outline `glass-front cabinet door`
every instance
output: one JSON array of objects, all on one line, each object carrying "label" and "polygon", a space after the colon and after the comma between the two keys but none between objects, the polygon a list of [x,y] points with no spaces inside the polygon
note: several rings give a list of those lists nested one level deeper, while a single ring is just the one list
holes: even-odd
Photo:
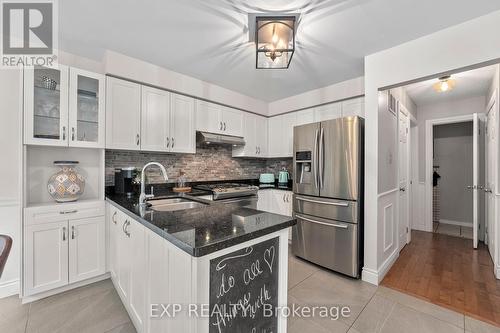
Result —
[{"label": "glass-front cabinet door", "polygon": [[94,73],[85,71],[79,69],[71,68],[70,71],[69,94],[69,146],[83,147],[104,148],[105,142],[105,115],[104,111],[105,105],[105,97],[104,93],[105,85],[105,79],[104,75]]},{"label": "glass-front cabinet door", "polygon": [[57,68],[51,68],[37,67],[25,69],[24,75],[25,144],[31,144],[66,146],[68,141],[68,67],[61,65]]}]

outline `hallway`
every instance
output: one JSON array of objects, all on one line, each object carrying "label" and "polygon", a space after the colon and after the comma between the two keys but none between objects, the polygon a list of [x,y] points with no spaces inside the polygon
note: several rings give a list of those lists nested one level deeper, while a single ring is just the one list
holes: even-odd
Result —
[{"label": "hallway", "polygon": [[500,281],[495,279],[493,272],[493,263],[485,245],[481,243],[476,251],[472,249],[472,242],[468,239],[439,234],[417,231],[412,231],[412,241],[401,252],[399,257],[382,282],[382,285],[426,300],[433,303],[500,326]]}]

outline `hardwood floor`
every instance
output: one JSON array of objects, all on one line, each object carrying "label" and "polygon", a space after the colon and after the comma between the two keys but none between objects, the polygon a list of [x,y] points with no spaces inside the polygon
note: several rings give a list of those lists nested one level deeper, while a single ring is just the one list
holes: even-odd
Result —
[{"label": "hardwood floor", "polygon": [[416,231],[412,231],[412,241],[401,252],[399,257],[382,282],[382,285],[421,298],[438,305],[443,306],[490,323],[500,327],[500,281],[495,279],[493,272],[493,264],[487,248],[484,244],[480,244],[477,250],[472,249],[472,240],[447,235]]}]

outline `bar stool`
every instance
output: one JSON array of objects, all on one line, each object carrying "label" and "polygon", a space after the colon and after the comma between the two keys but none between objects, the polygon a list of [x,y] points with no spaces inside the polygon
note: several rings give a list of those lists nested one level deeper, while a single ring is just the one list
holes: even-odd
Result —
[{"label": "bar stool", "polygon": [[0,279],[1,277],[5,266],[11,249],[12,243],[12,238],[6,235],[0,235]]}]

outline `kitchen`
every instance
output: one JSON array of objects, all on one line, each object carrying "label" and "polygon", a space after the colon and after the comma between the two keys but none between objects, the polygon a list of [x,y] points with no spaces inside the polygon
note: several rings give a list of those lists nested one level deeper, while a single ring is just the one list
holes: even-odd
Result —
[{"label": "kitchen", "polygon": [[[1,297],[15,306],[5,311],[19,314],[19,331],[71,331],[204,332],[291,332],[307,330],[364,332],[372,310],[381,299],[390,301],[387,325],[396,322],[398,306],[432,322],[436,331],[456,330],[457,324],[437,314],[430,318],[424,300],[406,300],[379,285],[386,269],[376,257],[378,245],[389,249],[392,229],[373,230],[373,183],[379,179],[373,176],[374,135],[379,125],[373,119],[373,92],[366,92],[367,76],[361,73],[334,80],[311,79],[300,88],[285,85],[286,81],[300,82],[301,49],[293,37],[306,36],[307,20],[281,37],[293,40],[293,57],[258,50],[258,28],[281,24],[285,19],[267,15],[248,18],[246,56],[263,81],[229,79],[227,72],[217,80],[200,71],[172,66],[152,57],[113,46],[117,39],[105,41],[107,47],[98,57],[68,40],[81,38],[76,23],[70,30],[68,20],[87,10],[78,5],[59,4],[62,36],[57,66],[2,70],[1,81],[3,110],[15,110],[2,127],[2,142],[12,141],[4,156],[13,162],[1,169],[10,174],[3,187],[17,189],[1,195],[5,226],[0,231],[13,241],[0,282]],[[276,310],[299,304],[303,307],[317,305],[333,308],[345,306],[347,312],[337,318],[298,318],[286,315],[264,316],[265,304]],[[89,310],[98,298],[113,309],[108,319],[90,320],[102,314],[77,309],[77,299],[85,300]],[[187,8],[175,8],[186,13],[214,9],[204,20],[224,16],[229,7],[190,3]],[[74,312],[75,318],[63,320],[48,310],[53,301],[60,311]],[[191,315],[186,306],[206,306],[210,315]],[[244,304],[241,310],[217,313],[218,306],[235,304]],[[165,305],[182,305],[171,319]],[[264,67],[287,60],[281,71]],[[250,319],[244,313],[248,303],[255,304]],[[7,320],[0,322],[0,328],[14,325]],[[277,79],[284,84],[280,89],[272,87]],[[300,24],[295,15],[289,15],[288,20]],[[446,24],[451,27],[462,22],[457,19]],[[484,6],[484,13],[497,13]],[[214,61],[208,50],[206,61]],[[43,324],[43,317],[55,317]],[[423,35],[438,31],[437,26]],[[104,23],[97,19],[95,29]],[[467,18],[474,20],[480,11]]]}]

